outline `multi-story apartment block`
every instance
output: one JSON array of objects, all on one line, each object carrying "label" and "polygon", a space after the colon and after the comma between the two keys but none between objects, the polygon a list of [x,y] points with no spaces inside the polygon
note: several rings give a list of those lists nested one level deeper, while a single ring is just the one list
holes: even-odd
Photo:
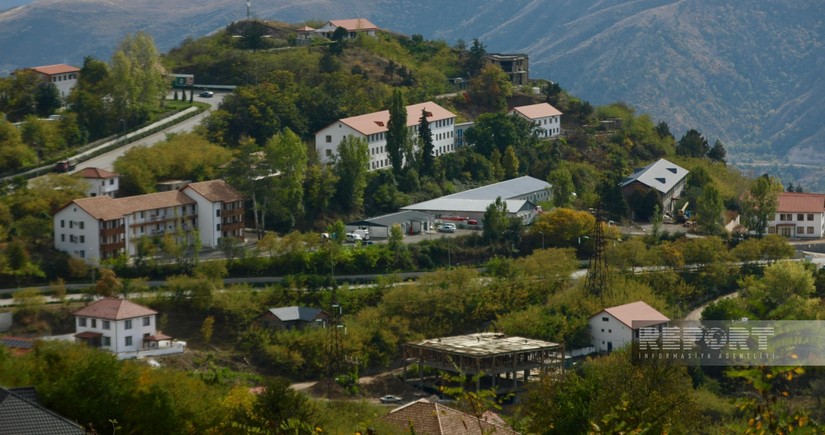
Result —
[{"label": "multi-story apartment block", "polygon": [[555,137],[559,135],[561,131],[560,122],[562,112],[547,103],[540,103],[531,105],[515,107],[509,112],[531,121],[539,128],[539,137],[548,138]]},{"label": "multi-story apartment block", "polygon": [[527,85],[529,82],[529,56],[526,54],[515,54],[489,53],[485,57],[486,63],[498,66],[503,71],[508,74],[513,85]]},{"label": "multi-story apartment block", "polygon": [[168,233],[181,237],[183,243],[193,243],[196,229],[203,247],[217,247],[221,237],[243,237],[243,197],[221,179],[189,184],[181,190],[149,194],[115,199],[109,196],[100,196],[73,200],[54,214],[54,232],[55,248],[92,263],[122,255],[133,256],[137,254],[137,242],[144,237],[161,237]]},{"label": "multi-story apartment block", "polygon": [[[383,169],[391,167],[390,158],[386,148],[386,134],[388,130],[387,125],[389,121],[389,111],[386,110],[339,120],[316,133],[316,149],[322,162],[329,163],[333,161],[336,155],[339,144],[349,135],[368,141],[370,158],[369,163],[369,170]],[[455,151],[454,136],[455,115],[432,101],[407,106],[407,125],[410,137],[416,139],[421,117],[425,114],[431,131],[434,147],[433,154],[437,156]]]},{"label": "multi-story apartment block", "polygon": [[775,215],[771,217],[767,227],[767,233],[780,235],[791,238],[810,238],[817,239],[822,238],[825,233],[825,194],[807,193],[782,192],[777,197],[777,209]]}]

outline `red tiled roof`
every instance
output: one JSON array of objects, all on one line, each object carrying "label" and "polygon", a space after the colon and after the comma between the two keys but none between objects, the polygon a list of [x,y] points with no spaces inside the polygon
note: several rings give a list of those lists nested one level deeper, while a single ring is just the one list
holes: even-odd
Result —
[{"label": "red tiled roof", "polygon": [[480,420],[473,416],[439,404],[430,402],[424,398],[408,404],[395,409],[381,419],[395,425],[405,431],[413,427],[416,434],[427,435],[440,435],[444,434],[457,435],[507,434],[518,434],[513,430],[505,425],[500,418],[493,418],[483,416]]},{"label": "red tiled roof", "polygon": [[331,20],[330,23],[337,27],[342,27],[349,31],[361,31],[378,30],[379,28],[368,20],[364,18],[357,18],[354,19]]},{"label": "red tiled roof", "polygon": [[158,313],[151,309],[124,299],[107,297],[93,303],[74,312],[73,315],[78,316],[96,318],[110,320],[119,320],[154,315]]},{"label": "red tiled roof", "polygon": [[79,72],[80,68],[65,64],[55,64],[46,66],[32,67],[31,69],[42,74],[49,75],[61,74],[75,72]]},{"label": "red tiled roof", "polygon": [[190,188],[211,202],[232,202],[239,201],[243,199],[242,195],[236,190],[230,186],[223,180],[213,180],[201,182],[191,183],[186,186]]},{"label": "red tiled roof", "polygon": [[[339,121],[349,126],[362,134],[367,135],[379,133],[388,131],[387,125],[389,121],[389,109],[384,111],[376,112],[343,119]],[[407,121],[406,123],[408,127],[418,125],[423,110],[428,113],[427,119],[430,123],[437,121],[456,117],[453,113],[433,102],[427,102],[407,106]]]},{"label": "red tiled roof", "polygon": [[122,218],[127,212],[125,208],[116,200],[108,196],[96,196],[98,197],[83,198],[74,200],[63,209],[75,205],[85,211],[95,219],[107,221]]},{"label": "red tiled roof", "polygon": [[605,309],[601,312],[606,312],[627,326],[633,328],[637,328],[655,325],[670,321],[670,319],[647,304],[643,300],[631,303]]},{"label": "red tiled roof", "polygon": [[144,341],[159,341],[168,340],[172,339],[172,337],[159,332],[157,333],[149,336],[144,339]]},{"label": "red tiled roof", "polygon": [[84,178],[107,179],[117,177],[117,174],[108,171],[100,168],[87,167],[78,173]]},{"label": "red tiled roof", "polygon": [[562,115],[562,112],[547,103],[540,103],[538,104],[516,107],[512,108],[514,112],[517,112],[527,118],[533,120],[546,117]]},{"label": "red tiled roof", "polygon": [[825,212],[825,194],[805,193],[782,192],[777,197],[777,212],[790,213],[796,212],[805,213],[818,213]]}]

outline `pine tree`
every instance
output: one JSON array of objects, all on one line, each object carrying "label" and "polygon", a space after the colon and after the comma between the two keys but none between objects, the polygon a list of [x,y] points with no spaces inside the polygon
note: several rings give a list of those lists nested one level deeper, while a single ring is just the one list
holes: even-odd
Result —
[{"label": "pine tree", "polygon": [[407,139],[407,113],[403,97],[399,89],[395,89],[393,94],[389,110],[390,115],[387,127],[388,130],[386,135],[387,149],[394,174],[399,175],[403,168],[404,161],[403,157],[406,146]]},{"label": "pine tree", "polygon": [[434,146],[432,138],[432,134],[427,117],[426,109],[422,109],[422,114],[419,123],[418,133],[420,146],[421,146],[421,159],[420,174],[423,176],[430,176],[434,174]]}]

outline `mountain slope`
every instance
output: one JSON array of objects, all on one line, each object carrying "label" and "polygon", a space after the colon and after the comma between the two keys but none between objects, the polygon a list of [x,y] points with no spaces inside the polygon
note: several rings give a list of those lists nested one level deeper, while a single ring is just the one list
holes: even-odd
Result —
[{"label": "mountain slope", "polygon": [[[271,0],[266,3],[252,0],[252,13],[261,18],[292,22],[363,16],[390,30],[450,41],[481,39],[491,51],[527,52],[530,56],[531,76],[552,79],[575,94],[599,104],[622,100],[668,122],[677,135],[689,128],[698,128],[712,141],[718,138],[737,151],[766,151],[798,161],[825,161],[825,125],[820,121],[819,110],[825,102],[825,79],[821,78],[825,59],[824,9],[819,0],[755,0],[747,3],[723,0],[459,0],[448,2],[432,0],[309,0],[303,1]],[[87,53],[106,60],[124,33],[145,30],[154,36],[161,50],[167,50],[186,38],[200,36],[246,16],[245,4],[238,0],[203,0],[198,2],[146,0],[36,0],[31,4],[0,13],[0,74],[22,66],[62,62],[80,63]]]}]

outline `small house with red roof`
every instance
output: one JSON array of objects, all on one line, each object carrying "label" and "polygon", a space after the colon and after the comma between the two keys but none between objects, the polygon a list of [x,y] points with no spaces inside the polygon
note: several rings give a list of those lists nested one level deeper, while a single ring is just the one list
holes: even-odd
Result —
[{"label": "small house with red roof", "polygon": [[348,19],[332,20],[327,22],[320,28],[315,31],[331,39],[338,28],[344,28],[347,32],[347,39],[354,39],[360,34],[365,34],[373,37],[379,29],[375,24],[371,23],[368,19],[362,18],[356,18],[354,19]]},{"label": "small house with red roof", "polygon": [[643,301],[637,301],[631,303],[604,309],[589,319],[589,323],[593,345],[597,352],[608,352],[619,349],[631,343],[634,337],[638,337],[638,329],[654,326],[663,326],[668,323],[670,319]]},{"label": "small house with red roof", "polygon": [[41,76],[45,81],[53,83],[57,88],[60,94],[61,98],[65,99],[69,94],[77,81],[80,70],[80,68],[65,64],[56,64],[54,65],[41,66],[28,68]]},{"label": "small house with red roof", "polygon": [[100,168],[87,167],[78,172],[79,176],[85,179],[89,185],[86,196],[88,197],[105,196],[115,197],[119,189],[119,175]]},{"label": "small house with red roof", "polygon": [[538,128],[539,136],[545,138],[557,137],[561,133],[560,121],[562,113],[559,110],[547,103],[540,103],[531,105],[514,107],[509,113],[511,115],[517,115],[534,123]]},{"label": "small house with red roof", "polygon": [[[338,147],[345,137],[350,136],[366,140],[369,147],[369,170],[385,169],[391,167],[390,158],[386,146],[387,142],[386,137],[390,115],[387,110],[341,119],[319,131],[315,136],[316,150],[322,162],[329,163],[333,161],[338,152]],[[411,137],[417,137],[419,124],[423,114],[428,121],[433,143],[433,155],[437,156],[455,151],[454,138],[455,114],[433,102],[430,101],[406,106],[406,124]]]},{"label": "small house with red roof", "polygon": [[424,435],[455,435],[518,434],[501,417],[490,411],[486,411],[479,417],[474,416],[429,400],[422,398],[394,409],[379,419],[405,433],[409,432]]},{"label": "small house with red roof", "polygon": [[76,329],[75,340],[97,348],[108,350],[116,354],[120,359],[181,353],[184,351],[186,343],[175,340],[157,330],[156,311],[125,299],[106,297],[90,304],[74,312]]},{"label": "small house with red roof", "polygon": [[768,221],[767,234],[778,234],[790,238],[798,238],[817,239],[822,238],[825,233],[825,194],[809,193],[782,192],[777,195],[777,209],[775,215]]}]

